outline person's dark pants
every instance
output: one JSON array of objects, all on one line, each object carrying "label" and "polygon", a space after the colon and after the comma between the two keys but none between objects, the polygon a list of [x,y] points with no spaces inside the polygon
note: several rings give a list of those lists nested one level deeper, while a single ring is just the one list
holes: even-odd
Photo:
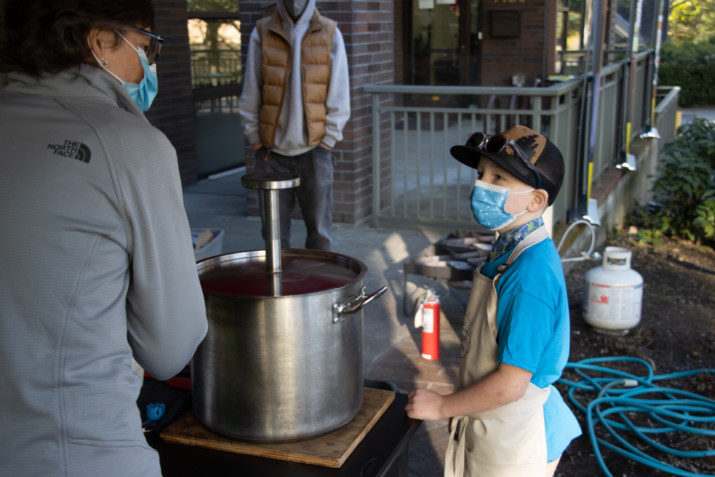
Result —
[{"label": "person's dark pants", "polygon": [[[290,248],[291,222],[290,216],[297,202],[300,207],[307,231],[305,248],[330,251],[331,247],[331,237],[333,198],[334,159],[331,151],[320,145],[307,152],[296,156],[285,156],[271,151],[266,162],[267,149],[263,147],[256,151],[254,171],[259,172],[293,172],[300,176],[300,185],[292,189],[279,190],[279,199],[281,242],[281,248]],[[263,194],[258,194],[262,219],[264,221],[263,234],[265,239],[265,210]]]}]

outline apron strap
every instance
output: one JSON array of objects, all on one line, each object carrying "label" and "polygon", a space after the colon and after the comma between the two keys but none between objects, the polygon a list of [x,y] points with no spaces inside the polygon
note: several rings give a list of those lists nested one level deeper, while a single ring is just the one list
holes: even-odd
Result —
[{"label": "apron strap", "polygon": [[533,245],[537,244],[550,237],[547,232],[545,226],[542,226],[532,232],[517,245],[506,260],[506,262],[498,267],[498,273],[494,280],[495,280],[495,284],[501,276],[506,271],[522,252]]},{"label": "apron strap", "polygon": [[463,477],[465,464],[464,462],[466,449],[466,441],[464,434],[468,426],[469,418],[466,416],[459,416],[452,419],[452,428],[450,432],[445,461],[444,477]]}]

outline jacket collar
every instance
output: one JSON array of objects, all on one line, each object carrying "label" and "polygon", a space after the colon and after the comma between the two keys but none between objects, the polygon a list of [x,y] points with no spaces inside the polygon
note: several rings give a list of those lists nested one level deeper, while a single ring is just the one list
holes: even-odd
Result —
[{"label": "jacket collar", "polygon": [[8,85],[2,89],[12,92],[30,95],[57,98],[64,98],[79,97],[106,103],[116,106],[140,117],[145,117],[118,81],[105,72],[96,67],[86,64],[82,64],[54,75],[47,74],[38,79],[19,71],[13,72],[8,75]]}]

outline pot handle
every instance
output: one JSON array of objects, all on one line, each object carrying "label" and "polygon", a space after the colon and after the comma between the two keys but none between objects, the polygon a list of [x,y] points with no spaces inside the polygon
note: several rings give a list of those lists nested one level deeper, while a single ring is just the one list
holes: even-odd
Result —
[{"label": "pot handle", "polygon": [[334,303],[333,306],[332,322],[337,323],[345,319],[347,314],[348,315],[354,314],[361,310],[367,304],[383,295],[387,290],[387,286],[383,286],[372,294],[368,295],[365,294],[365,287],[363,287],[360,293],[347,297],[347,299],[341,302]]}]

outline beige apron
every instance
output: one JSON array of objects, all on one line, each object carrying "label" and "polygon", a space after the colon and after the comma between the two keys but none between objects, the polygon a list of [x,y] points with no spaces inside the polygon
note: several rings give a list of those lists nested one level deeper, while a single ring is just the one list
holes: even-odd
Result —
[{"label": "beige apron", "polygon": [[[492,410],[454,418],[445,459],[445,477],[479,476],[529,477],[545,475],[547,458],[543,406],[549,394],[549,388],[542,389],[530,383],[524,397],[517,401]],[[476,272],[464,322],[459,381],[459,388],[463,389],[483,378],[497,369],[497,300],[496,284],[507,267],[500,266],[499,271],[493,280]],[[546,229],[542,227],[530,234],[516,246],[505,263],[509,266],[522,251],[548,237]]]}]

